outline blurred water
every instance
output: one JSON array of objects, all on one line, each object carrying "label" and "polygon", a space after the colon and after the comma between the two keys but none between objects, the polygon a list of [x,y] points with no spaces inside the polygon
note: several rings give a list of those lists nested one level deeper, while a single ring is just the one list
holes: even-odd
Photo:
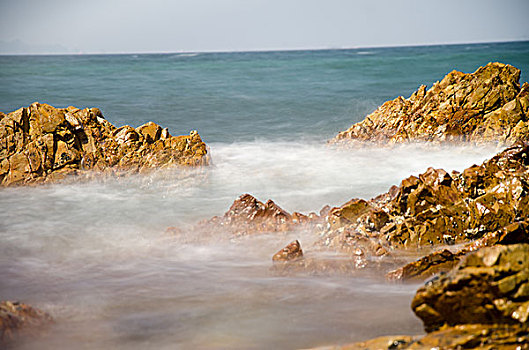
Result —
[{"label": "blurred water", "polygon": [[410,311],[410,302],[418,285],[386,284],[379,271],[358,276],[301,276],[279,277],[270,272],[272,254],[294,239],[299,239],[307,255],[316,254],[309,245],[316,238],[309,232],[255,236],[235,241],[221,239],[215,233],[195,244],[179,242],[163,233],[169,225],[190,229],[197,221],[223,214],[240,194],[251,193],[263,201],[270,198],[288,211],[316,212],[325,205],[337,206],[354,197],[371,198],[412,174],[423,172],[430,166],[458,171],[491,157],[497,150],[490,148],[408,145],[389,149],[368,147],[342,151],[326,146],[325,140],[362,118],[384,101],[399,95],[409,96],[421,83],[430,85],[453,69],[472,71],[490,61],[503,61],[521,68],[523,82],[529,70],[529,43],[515,43],[358,50],[301,51],[293,52],[87,56],[0,56],[0,110],[7,112],[38,100],[57,106],[99,107],[112,123],[138,125],[150,120],[169,127],[173,135],[197,129],[210,147],[213,165],[203,169],[173,169],[119,179],[107,178],[82,182],[0,190],[0,299],[22,300],[49,311],[57,319],[49,337],[15,345],[20,349],[175,349],[288,349],[354,341],[387,334],[416,334],[422,332],[421,322]]},{"label": "blurred water", "polygon": [[494,154],[494,148],[409,146],[390,149],[366,147],[355,151],[331,149],[321,143],[264,142],[211,144],[214,166],[204,169],[170,169],[151,174],[118,179],[110,178],[81,183],[49,185],[32,188],[11,188],[0,190],[0,252],[1,298],[30,301],[52,313],[58,321],[51,336],[36,343],[19,344],[19,348],[53,349],[74,347],[81,342],[86,349],[204,348],[241,349],[296,348],[328,343],[353,341],[391,333],[421,333],[421,325],[410,309],[410,302],[417,285],[386,284],[380,271],[355,278],[345,276],[279,277],[270,272],[271,255],[295,238],[299,239],[308,256],[317,254],[309,244],[317,238],[310,232],[257,236],[235,241],[223,240],[214,233],[199,244],[184,244],[163,233],[167,226],[190,227],[199,220],[222,214],[236,197],[247,191],[264,200],[272,198],[287,210],[317,211],[325,204],[338,205],[353,197],[369,198],[386,190],[406,176],[424,171],[429,166],[461,170]]}]

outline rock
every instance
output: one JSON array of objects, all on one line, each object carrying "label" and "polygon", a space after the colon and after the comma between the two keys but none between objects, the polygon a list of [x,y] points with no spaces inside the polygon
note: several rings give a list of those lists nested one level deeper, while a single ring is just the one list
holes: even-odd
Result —
[{"label": "rock", "polygon": [[459,173],[450,174],[443,170],[430,168],[422,174],[404,179],[398,187],[393,187],[386,193],[367,201],[359,199],[351,200],[341,207],[332,209],[328,216],[328,226],[321,234],[320,245],[345,251],[355,248],[359,241],[369,240],[383,247],[387,250],[474,242],[479,245],[519,243],[528,241],[528,225],[526,221],[529,216],[529,142],[520,142],[501,152],[489,160],[478,166],[472,166]]},{"label": "rock", "polygon": [[104,118],[100,110],[96,108],[78,109],[74,107],[56,108],[45,104],[35,103],[30,106],[2,116],[0,120],[0,184],[4,186],[17,184],[56,181],[68,175],[86,173],[85,170],[128,173],[175,165],[194,166],[209,164],[209,158],[206,146],[194,130],[189,136],[171,136],[167,130],[152,122],[147,123],[135,129],[129,126],[115,127]]},{"label": "rock", "polygon": [[369,204],[369,203],[362,199],[353,199],[340,207],[331,209],[328,215],[328,221],[332,228],[342,227],[348,224],[353,223],[363,214],[367,213],[372,207]]},{"label": "rock", "polygon": [[519,140],[527,139],[528,101],[527,92],[529,88],[526,84],[521,88],[519,84],[520,70],[512,66],[500,63],[489,63],[485,67],[481,67],[473,73],[466,74],[454,71],[445,76],[441,81],[434,84],[429,90],[423,85],[407,99],[400,97],[385,103],[362,121],[351,126],[348,130],[341,132],[329,142],[334,143],[352,141],[367,141],[387,144],[414,141],[433,141],[440,142],[451,141],[496,142],[503,144],[512,144]]},{"label": "rock", "polygon": [[21,331],[32,332],[34,333],[39,327],[44,326],[52,322],[51,316],[40,310],[19,302],[0,301],[0,344],[9,342],[17,337]]},{"label": "rock", "polygon": [[287,245],[287,246],[276,253],[272,258],[272,260],[276,262],[279,261],[285,262],[294,260],[299,259],[303,257],[303,252],[301,248],[300,244],[298,240],[296,240]]},{"label": "rock", "polygon": [[445,249],[425,256],[418,260],[407,264],[395,270],[391,271],[386,274],[386,278],[390,280],[423,280],[431,277],[440,272],[448,271],[450,270],[459,263],[461,257],[465,253],[455,254],[446,249]]},{"label": "rock", "polygon": [[258,200],[250,194],[245,194],[236,199],[227,212],[221,217],[214,217],[198,224],[193,230],[210,231],[215,230],[220,228],[234,235],[243,235],[268,232],[284,232],[296,229],[312,227],[322,221],[321,218],[313,212],[307,216],[296,212],[292,214],[289,213],[270,200],[265,203]]},{"label": "rock", "polygon": [[384,349],[391,350],[454,349],[482,349],[486,350],[509,349],[515,349],[524,350],[529,349],[529,334],[526,328],[516,325],[492,325],[471,324],[467,325],[460,325],[453,327],[446,327],[442,329],[428,334],[424,336],[385,336],[366,341],[356,343],[337,346],[329,346],[316,348],[313,350],[380,350]]},{"label": "rock", "polygon": [[457,268],[428,282],[418,290],[412,302],[412,308],[418,317],[422,319],[426,331],[430,332],[445,326],[454,326],[464,324],[514,324],[529,328],[529,244],[517,244],[513,245],[484,248],[467,256]]}]

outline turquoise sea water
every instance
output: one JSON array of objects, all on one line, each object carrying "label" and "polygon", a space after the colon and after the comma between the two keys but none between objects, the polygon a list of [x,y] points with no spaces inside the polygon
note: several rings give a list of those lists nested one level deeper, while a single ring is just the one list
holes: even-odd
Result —
[{"label": "turquoise sea water", "polygon": [[310,51],[229,53],[188,53],[141,55],[5,56],[0,56],[0,111],[8,112],[37,101],[57,106],[99,107],[107,119],[118,125],[129,124],[136,126],[151,120],[168,127],[173,134],[181,134],[197,129],[206,142],[250,141],[256,139],[297,139],[304,137],[318,140],[328,138],[363,118],[383,102],[400,95],[407,97],[422,84],[430,85],[454,69],[469,73],[493,60],[511,64],[522,70],[522,81],[529,81],[529,42],[441,46]]},{"label": "turquoise sea water", "polygon": [[[111,123],[137,125],[152,120],[168,128],[174,136],[197,129],[210,148],[213,165],[203,169],[171,169],[131,177],[29,187],[0,189],[0,300],[20,300],[47,310],[56,320],[46,338],[16,342],[14,349],[293,349],[351,342],[389,334],[421,334],[422,324],[412,313],[409,305],[418,285],[388,284],[382,277],[385,271],[367,270],[353,276],[277,276],[270,272],[272,254],[297,238],[308,257],[320,256],[311,244],[317,239],[312,232],[261,235],[229,240],[217,231],[199,237],[191,228],[197,221],[223,214],[240,194],[249,193],[264,201],[270,198],[288,211],[317,211],[326,204],[337,207],[353,197],[372,198],[408,176],[425,171],[430,166],[458,171],[491,157],[497,150],[466,145],[430,147],[411,145],[389,149],[369,147],[341,151],[326,146],[326,140],[360,120],[386,100],[409,95],[421,84],[431,85],[453,69],[470,72],[491,61],[510,63],[522,70],[522,81],[529,81],[529,42],[517,43],[370,49],[278,52],[84,56],[0,56],[0,111],[8,112],[37,101],[57,106],[99,107]],[[189,242],[165,235],[168,225],[182,227]]]}]

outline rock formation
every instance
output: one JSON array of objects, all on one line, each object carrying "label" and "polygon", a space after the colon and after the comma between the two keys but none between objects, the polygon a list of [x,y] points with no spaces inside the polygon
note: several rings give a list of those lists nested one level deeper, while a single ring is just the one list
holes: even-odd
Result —
[{"label": "rock formation", "polygon": [[286,211],[269,199],[265,204],[249,194],[245,194],[236,199],[227,212],[222,217],[216,216],[198,224],[195,230],[203,230],[209,228],[220,228],[232,234],[241,236],[249,234],[269,232],[285,232],[304,227],[310,227],[317,224],[321,221],[321,217],[314,213],[310,213],[308,216],[297,212],[291,214]]},{"label": "rock formation", "polygon": [[[384,250],[474,242],[474,247],[468,247],[469,251],[488,245],[522,242],[527,231],[526,221],[529,216],[529,143],[521,142],[505,150],[479,166],[471,166],[462,172],[449,174],[445,171],[431,168],[417,177],[413,176],[403,180],[399,187],[392,187],[389,192],[368,201],[362,200],[353,200],[338,208],[333,208],[327,218],[328,223],[327,228],[321,235],[320,245],[343,251],[352,251],[361,245],[377,255],[383,254]],[[448,254],[444,254],[443,259],[447,259]],[[440,255],[435,261],[439,262]]]},{"label": "rock formation", "polygon": [[412,309],[423,321],[426,331],[433,331],[445,326],[454,326],[464,324],[514,324],[529,327],[529,244],[518,244],[485,248],[467,256],[457,268],[432,280],[418,290],[412,302]]},{"label": "rock formation", "polygon": [[301,248],[300,244],[298,240],[294,241],[289,244],[284,248],[277,252],[272,258],[273,261],[280,261],[284,262],[299,259],[303,257],[303,252]]},{"label": "rock formation", "polygon": [[349,344],[333,346],[327,346],[319,348],[315,348],[312,350],[412,350],[435,349],[449,350],[456,349],[505,350],[525,350],[529,349],[529,337],[526,328],[515,325],[494,325],[467,324],[457,326],[444,328],[434,332],[429,333],[423,336],[385,336],[361,342]]},{"label": "rock formation", "polygon": [[428,282],[418,290],[412,302],[412,307],[417,316],[422,319],[427,332],[426,336],[388,336],[353,344],[321,348],[349,350],[358,349],[509,349],[529,349],[529,243],[484,248],[470,254],[455,269]]},{"label": "rock formation", "polygon": [[206,147],[198,134],[194,131],[187,136],[171,136],[167,130],[152,122],[147,123],[135,129],[129,126],[116,127],[106,120],[99,109],[95,108],[80,109],[72,107],[58,109],[45,104],[35,103],[26,108],[21,108],[9,114],[0,114],[0,184],[5,186],[57,180],[69,175],[85,173],[90,170],[95,172],[108,171],[138,172],[149,169],[173,165],[188,165],[192,166],[208,164],[209,160]]},{"label": "rock formation", "polygon": [[4,344],[16,338],[19,332],[24,330],[28,332],[34,332],[40,327],[52,322],[52,318],[46,313],[23,303],[6,301],[0,301],[0,345]]},{"label": "rock formation", "polygon": [[499,63],[490,63],[469,74],[453,71],[427,90],[424,84],[407,99],[400,97],[385,103],[362,121],[353,125],[347,130],[339,133],[330,143],[346,141],[369,141],[383,143],[396,143],[412,141],[434,141],[438,142],[453,141],[489,142],[509,145],[529,137],[529,84],[519,85],[520,70],[512,66]]}]

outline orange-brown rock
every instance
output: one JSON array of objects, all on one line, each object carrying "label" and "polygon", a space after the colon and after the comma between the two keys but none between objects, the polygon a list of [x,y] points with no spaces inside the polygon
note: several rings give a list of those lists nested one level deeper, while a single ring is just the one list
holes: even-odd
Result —
[{"label": "orange-brown rock", "polygon": [[280,261],[284,262],[299,259],[303,257],[303,252],[301,248],[300,244],[298,240],[295,240],[279,251],[275,254],[273,255],[272,260],[275,261]]},{"label": "orange-brown rock", "polygon": [[40,327],[50,323],[52,320],[51,316],[40,310],[25,304],[18,302],[0,301],[0,345],[8,342],[16,338],[20,331],[35,332]]},{"label": "orange-brown rock", "polygon": [[459,263],[461,257],[464,253],[455,254],[446,249],[435,252],[422,257],[418,260],[407,264],[395,270],[388,272],[385,276],[390,280],[423,280],[431,277],[440,272],[449,271]]},{"label": "orange-brown rock", "polygon": [[466,324],[452,327],[445,327],[437,331],[429,333],[423,336],[386,336],[360,342],[349,344],[315,348],[312,350],[412,350],[435,349],[472,349],[495,350],[525,350],[529,349],[529,334],[526,328],[516,325],[501,325]]},{"label": "orange-brown rock", "polygon": [[474,242],[476,247],[497,244],[521,243],[527,241],[528,237],[526,220],[529,216],[529,142],[519,142],[479,166],[471,166],[462,172],[449,174],[445,170],[429,168],[425,173],[404,179],[399,187],[394,187],[387,193],[374,198],[368,201],[355,199],[338,208],[333,208],[327,218],[328,222],[327,228],[321,233],[320,245],[344,251],[356,249],[359,243],[369,241],[372,246],[380,246],[387,250],[404,247],[408,248]]},{"label": "orange-brown rock", "polygon": [[400,97],[385,103],[362,121],[353,125],[347,130],[339,133],[331,142],[354,141],[368,141],[384,143],[396,143],[412,141],[432,141],[443,142],[448,141],[499,142],[503,144],[512,144],[529,136],[528,121],[529,111],[528,84],[519,87],[520,70],[512,66],[500,63],[489,63],[485,67],[481,67],[473,73],[465,74],[454,70],[427,90],[424,84],[407,99]]},{"label": "orange-brown rock", "polygon": [[295,212],[291,214],[286,211],[269,199],[265,204],[249,194],[245,194],[236,199],[227,212],[221,217],[216,216],[211,219],[199,223],[196,229],[213,228],[220,228],[232,234],[241,235],[269,232],[283,232],[305,227],[309,227],[320,222],[320,217],[314,213],[306,215]]},{"label": "orange-brown rock", "polygon": [[129,126],[117,128],[105,119],[98,108],[79,109],[74,107],[56,108],[45,104],[35,103],[26,108],[21,108],[0,118],[0,185],[23,184],[46,181],[55,181],[68,175],[84,173],[89,170],[96,171],[109,171],[134,172],[174,165],[188,165],[192,166],[208,164],[209,159],[206,146],[194,130],[187,136],[172,136],[164,129],[154,123],[150,122],[135,129]]},{"label": "orange-brown rock", "polygon": [[430,281],[418,290],[412,302],[412,308],[418,317],[422,319],[426,331],[436,330],[446,325],[451,326],[466,324],[517,324],[529,330],[529,244],[512,245],[484,248],[468,255],[457,268]]}]

